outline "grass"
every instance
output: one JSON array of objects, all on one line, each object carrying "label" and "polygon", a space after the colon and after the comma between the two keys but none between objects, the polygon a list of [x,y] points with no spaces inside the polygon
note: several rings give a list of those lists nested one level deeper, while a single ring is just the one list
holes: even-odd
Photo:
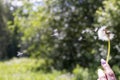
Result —
[{"label": "grass", "polygon": [[59,80],[57,79],[62,80],[69,80],[65,78],[61,78],[62,72],[54,70],[50,73],[49,72],[47,73],[43,72],[42,70],[38,71],[33,70],[36,68],[36,67],[44,64],[44,60],[40,60],[38,61],[35,59],[29,59],[25,58],[17,59],[15,58],[9,61],[0,62],[0,80]]},{"label": "grass", "polygon": [[[80,67],[78,64],[74,69],[72,73],[67,72],[63,71],[58,71],[53,69],[53,71],[51,72],[46,72],[44,67],[48,66],[46,65],[45,64],[45,60],[41,59],[37,60],[38,59],[22,58],[18,58],[20,59],[15,58],[7,61],[4,61],[0,62],[0,80],[97,80],[97,75],[96,71],[98,71],[93,69],[94,68],[89,68],[91,69]],[[118,80],[120,80],[120,68],[118,66],[114,66],[113,69],[115,72]],[[39,67],[39,71],[38,69]]]}]

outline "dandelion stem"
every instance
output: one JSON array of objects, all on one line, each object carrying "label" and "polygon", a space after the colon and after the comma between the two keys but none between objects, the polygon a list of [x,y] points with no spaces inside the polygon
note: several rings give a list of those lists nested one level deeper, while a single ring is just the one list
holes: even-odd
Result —
[{"label": "dandelion stem", "polygon": [[106,60],[108,64],[110,53],[110,39],[108,39],[108,48],[107,59]]}]

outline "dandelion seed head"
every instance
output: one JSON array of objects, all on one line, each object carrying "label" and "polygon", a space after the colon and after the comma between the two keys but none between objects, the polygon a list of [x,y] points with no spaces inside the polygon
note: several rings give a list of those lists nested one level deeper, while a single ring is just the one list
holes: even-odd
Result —
[{"label": "dandelion seed head", "polygon": [[110,40],[113,39],[114,35],[114,34],[109,31],[106,26],[102,26],[98,31],[98,36],[100,40],[107,41],[110,39]]}]

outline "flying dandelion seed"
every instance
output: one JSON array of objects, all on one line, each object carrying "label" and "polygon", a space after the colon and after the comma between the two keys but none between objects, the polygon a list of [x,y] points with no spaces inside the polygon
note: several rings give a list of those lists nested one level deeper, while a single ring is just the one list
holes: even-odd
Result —
[{"label": "flying dandelion seed", "polygon": [[18,53],[17,56],[20,57],[24,54],[21,52],[16,52]]}]

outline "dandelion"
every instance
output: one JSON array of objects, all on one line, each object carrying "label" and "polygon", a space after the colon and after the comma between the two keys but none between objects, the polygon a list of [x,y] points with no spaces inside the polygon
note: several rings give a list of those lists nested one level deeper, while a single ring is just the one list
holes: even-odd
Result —
[{"label": "dandelion", "polygon": [[109,61],[110,51],[110,40],[112,40],[114,36],[114,34],[109,31],[106,26],[101,27],[98,31],[98,36],[100,40],[104,41],[108,41],[108,51],[106,61],[108,62]]},{"label": "dandelion", "polygon": [[105,26],[101,27],[98,31],[98,35],[99,39],[104,41],[108,41],[112,39],[113,39],[114,35],[115,34],[112,34],[109,30],[108,31],[106,26]]}]

